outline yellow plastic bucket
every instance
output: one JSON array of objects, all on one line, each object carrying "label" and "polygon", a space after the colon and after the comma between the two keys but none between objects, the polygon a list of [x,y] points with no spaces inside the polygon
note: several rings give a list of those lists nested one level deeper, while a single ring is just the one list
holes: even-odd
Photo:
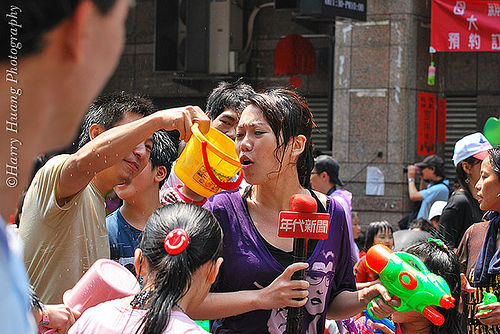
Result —
[{"label": "yellow plastic bucket", "polygon": [[235,150],[234,142],[228,137],[214,128],[210,128],[209,132],[204,136],[199,130],[198,124],[195,123],[191,129],[193,134],[187,144],[177,161],[174,168],[175,173],[186,186],[200,195],[208,198],[218,192],[225,190],[232,190],[237,188],[240,184],[243,178],[242,172],[236,181],[230,182],[242,167]]}]

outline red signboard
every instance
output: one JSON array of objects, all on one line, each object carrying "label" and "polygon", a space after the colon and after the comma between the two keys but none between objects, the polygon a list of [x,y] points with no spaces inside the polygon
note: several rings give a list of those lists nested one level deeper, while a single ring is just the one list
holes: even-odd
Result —
[{"label": "red signboard", "polygon": [[446,142],[446,99],[440,98],[438,100],[438,113],[437,117],[438,121],[437,130],[437,142],[444,143]]},{"label": "red signboard", "polygon": [[427,156],[435,153],[436,119],[436,95],[432,93],[428,93],[418,92],[418,141],[417,154]]},{"label": "red signboard", "polygon": [[449,0],[432,0],[431,25],[431,47],[438,51],[444,52],[465,51],[500,51],[500,1],[494,1]]},{"label": "red signboard", "polygon": [[318,213],[303,213],[288,211],[281,211],[279,220],[278,237],[282,237],[312,239],[328,239],[328,231],[330,218],[330,214]]}]

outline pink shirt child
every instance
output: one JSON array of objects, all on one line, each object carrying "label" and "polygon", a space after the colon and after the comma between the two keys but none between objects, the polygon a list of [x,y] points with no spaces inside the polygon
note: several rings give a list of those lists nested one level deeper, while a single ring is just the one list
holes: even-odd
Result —
[{"label": "pink shirt child", "polygon": [[[135,334],[141,322],[147,311],[139,309],[133,309],[124,305],[122,300],[118,299],[102,303],[85,311],[75,324],[69,330],[68,334],[88,334],[95,333],[118,334]],[[207,332],[200,327],[184,313],[172,310],[169,322],[165,331],[161,334],[207,334]]]}]

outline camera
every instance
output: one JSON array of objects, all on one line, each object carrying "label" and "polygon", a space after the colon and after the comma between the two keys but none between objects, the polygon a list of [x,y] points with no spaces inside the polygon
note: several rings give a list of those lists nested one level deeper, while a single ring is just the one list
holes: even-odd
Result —
[{"label": "camera", "polygon": [[[416,175],[420,175],[421,174],[421,170],[416,164],[412,165],[415,167],[415,171]],[[407,173],[408,171],[408,166],[404,166],[403,169],[404,173]]]}]

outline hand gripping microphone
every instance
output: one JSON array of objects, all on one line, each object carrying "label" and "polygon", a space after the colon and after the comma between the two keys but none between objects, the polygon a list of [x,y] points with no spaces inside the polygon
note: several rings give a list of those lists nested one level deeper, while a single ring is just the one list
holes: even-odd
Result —
[{"label": "hand gripping microphone", "polygon": [[[327,239],[330,215],[328,214],[317,213],[317,201],[312,196],[303,194],[296,194],[290,197],[289,206],[289,211],[280,211],[278,230],[278,236],[283,237],[294,238],[293,249],[293,258],[294,262],[306,262],[307,258],[307,239]],[[303,309],[299,308],[289,307],[288,310],[286,334],[303,334],[302,328]],[[292,280],[305,280],[305,270],[299,270],[292,275]]]}]

